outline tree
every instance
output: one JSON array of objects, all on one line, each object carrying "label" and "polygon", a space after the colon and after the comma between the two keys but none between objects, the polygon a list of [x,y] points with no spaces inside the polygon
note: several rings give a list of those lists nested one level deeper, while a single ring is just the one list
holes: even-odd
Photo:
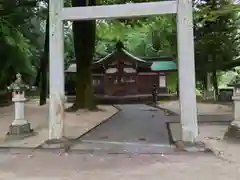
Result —
[{"label": "tree", "polygon": [[[205,14],[204,17],[200,17],[196,18],[195,25],[195,52],[196,62],[197,76],[203,83],[203,87],[206,88],[207,84],[207,74],[210,73],[212,74],[212,80],[215,91],[215,96],[218,97],[218,79],[217,77],[218,71],[224,69],[227,65],[227,64],[231,63],[238,54],[239,48],[239,36],[237,30],[239,26],[238,21],[238,15],[234,12],[227,12],[229,13],[220,14],[213,19],[209,18],[205,18],[210,14]],[[216,11],[232,3],[226,0],[208,0],[205,4],[201,4],[197,7],[201,10],[202,7],[205,11],[207,6],[208,9],[209,7],[209,11]]]},{"label": "tree", "polygon": [[45,22],[45,25],[44,32],[45,30],[44,37],[41,38],[44,39],[44,46],[40,59],[40,63],[39,63],[37,76],[35,80],[35,86],[39,87],[40,91],[40,98],[39,105],[45,105],[47,100],[48,88],[48,77],[49,57],[49,9],[48,5],[49,1],[48,0],[42,1],[40,0],[39,3],[42,3],[42,6],[40,5],[37,6],[39,7],[38,16],[41,18],[42,22]]},{"label": "tree", "polygon": [[49,15],[47,15],[45,35],[44,51],[40,61],[40,66],[39,70],[40,70],[39,74],[40,78],[40,105],[42,105],[46,104],[46,101],[48,89],[48,79],[47,74],[48,76],[49,57]]},{"label": "tree", "polygon": [[[76,62],[77,66],[76,83],[76,100],[74,104],[73,109],[76,110],[80,108],[95,109],[96,107],[95,101],[94,98],[94,94],[92,85],[92,81],[91,66],[94,54],[95,48],[95,39],[96,27],[95,20],[92,20],[88,21],[77,21],[73,22],[74,49],[75,50]],[[96,0],[88,0],[90,1],[84,0],[81,1],[77,0],[72,0],[72,5],[73,7],[84,6],[92,6],[96,5]]]},{"label": "tree", "polygon": [[[48,93],[48,86],[49,82],[48,79],[49,59],[49,8],[48,3],[49,5],[49,0],[43,0],[45,1],[40,0],[39,3],[40,1],[43,5],[43,7],[41,6],[40,5],[38,14],[40,18],[41,16],[42,21],[45,22],[45,36],[44,49],[42,53],[42,55],[40,59],[40,64],[38,70],[38,74],[36,80],[35,85],[39,87],[40,91],[40,105],[45,105]],[[68,48],[64,51],[67,52],[65,55],[67,61],[69,60],[67,59],[72,59],[74,54],[71,47],[73,46],[71,45],[69,45],[69,41],[71,41],[72,40],[71,35],[69,32],[69,28],[68,26],[64,26],[64,28],[67,33],[65,33],[65,37],[66,37],[64,42],[65,44],[65,48]],[[65,1],[65,5],[69,6],[70,2],[69,1]]]},{"label": "tree", "polygon": [[7,85],[11,82],[14,77],[16,72],[23,74],[24,78],[29,82],[31,77],[35,77],[35,69],[32,67],[35,66],[35,58],[39,53],[40,45],[36,38],[39,36],[39,30],[35,29],[33,25],[33,20],[36,14],[35,7],[36,3],[35,1],[25,0],[20,1],[14,0],[1,0],[0,23],[0,79],[0,88],[5,89]]}]

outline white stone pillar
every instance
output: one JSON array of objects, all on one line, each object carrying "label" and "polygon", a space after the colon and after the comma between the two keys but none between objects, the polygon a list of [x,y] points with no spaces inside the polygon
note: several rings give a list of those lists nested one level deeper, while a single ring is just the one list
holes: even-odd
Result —
[{"label": "white stone pillar", "polygon": [[240,127],[240,110],[239,112],[240,108],[240,89],[239,87],[235,87],[234,89],[234,93],[232,98],[234,103],[234,119],[232,123],[231,124],[235,126]]},{"label": "white stone pillar", "polygon": [[198,135],[197,112],[196,102],[195,79],[195,73],[194,50],[193,27],[192,0],[178,0],[177,21],[178,50],[178,67],[179,79],[180,101],[181,116],[182,132],[182,140],[189,142],[194,142]]},{"label": "white stone pillar", "polygon": [[13,96],[12,100],[14,103],[15,113],[15,117],[13,123],[12,121],[12,126],[15,126],[28,124],[28,122],[29,121],[25,120],[24,112],[25,113],[24,107],[26,99],[24,95],[24,92],[20,93],[13,92]]},{"label": "white stone pillar", "polygon": [[63,42],[64,38],[63,33],[63,23],[60,16],[64,4],[62,0],[50,0],[49,3],[49,31],[50,35],[49,39],[50,69],[50,96],[49,119],[49,140],[60,140],[63,136],[64,108],[64,70],[64,46]]},{"label": "white stone pillar", "polygon": [[212,77],[211,73],[207,73],[207,91],[211,91],[212,89]]}]

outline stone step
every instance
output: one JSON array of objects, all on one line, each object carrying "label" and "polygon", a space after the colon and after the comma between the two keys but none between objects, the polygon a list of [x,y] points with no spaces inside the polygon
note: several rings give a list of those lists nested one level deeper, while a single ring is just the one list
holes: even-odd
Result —
[{"label": "stone step", "polygon": [[77,151],[96,152],[101,152],[115,154],[135,153],[144,154],[165,154],[173,153],[177,152],[175,146],[172,146],[168,144],[154,144],[134,143],[125,142],[97,141],[93,141],[85,140],[75,144],[71,147],[71,151]]}]

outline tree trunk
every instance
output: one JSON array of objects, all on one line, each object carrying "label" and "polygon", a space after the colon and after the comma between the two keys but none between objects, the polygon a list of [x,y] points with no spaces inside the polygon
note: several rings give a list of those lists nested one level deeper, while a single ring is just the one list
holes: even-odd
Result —
[{"label": "tree trunk", "polygon": [[206,73],[204,80],[204,99],[206,100],[211,99],[215,99],[215,95],[212,89],[213,85],[213,77],[211,73],[207,72]]},{"label": "tree trunk", "polygon": [[[92,61],[95,49],[95,39],[96,27],[95,20],[92,20],[88,21],[77,21],[73,22],[74,47],[75,52],[77,69],[76,78],[76,100],[74,104],[74,109],[86,108],[91,110],[96,108],[94,93],[92,85],[92,76],[91,69]],[[72,0],[72,5],[73,7],[84,6],[93,6],[96,4],[96,0],[88,0],[90,1],[84,0]]]},{"label": "tree trunk", "polygon": [[40,70],[39,74],[40,78],[40,105],[45,105],[46,103],[47,96],[48,92],[47,90],[48,84],[47,76],[48,72],[49,50],[49,14],[46,21],[45,44],[44,45],[44,51],[43,55],[41,59],[40,66]]},{"label": "tree trunk", "polygon": [[217,100],[219,95],[218,86],[217,72],[216,69],[217,69],[216,66],[217,61],[216,56],[215,54],[212,54],[212,81],[214,89],[214,99]]},{"label": "tree trunk", "polygon": [[217,75],[217,74],[216,70],[214,70],[212,74],[213,88],[214,86],[215,100],[217,100],[219,96],[218,84]]}]

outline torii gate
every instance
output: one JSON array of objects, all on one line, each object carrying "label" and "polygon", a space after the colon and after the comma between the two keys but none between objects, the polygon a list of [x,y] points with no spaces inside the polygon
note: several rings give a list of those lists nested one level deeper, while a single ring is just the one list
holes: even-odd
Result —
[{"label": "torii gate", "polygon": [[50,91],[49,124],[49,139],[60,139],[63,137],[64,123],[64,99],[65,95],[64,88],[64,47],[63,20],[82,20],[101,19],[148,16],[166,14],[177,14],[178,54],[178,67],[179,77],[180,99],[181,116],[182,136],[182,141],[194,142],[198,134],[197,116],[196,107],[195,76],[194,53],[193,28],[192,5],[192,0],[185,0],[167,1],[144,3],[125,4],[117,5],[110,5],[82,7],[76,7],[64,8],[64,0],[50,0],[49,4],[50,22]]}]

